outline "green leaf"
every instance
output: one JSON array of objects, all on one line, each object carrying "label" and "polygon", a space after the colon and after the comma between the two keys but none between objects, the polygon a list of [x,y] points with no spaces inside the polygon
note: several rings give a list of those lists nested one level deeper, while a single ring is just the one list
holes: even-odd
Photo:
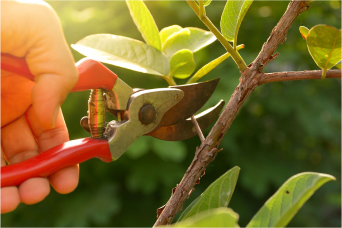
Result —
[{"label": "green leaf", "polygon": [[197,2],[202,1],[204,6],[208,6],[212,1],[213,0],[197,0]]},{"label": "green leaf", "polygon": [[163,53],[151,46],[137,40],[121,36],[106,34],[97,34],[88,36],[79,41],[75,45],[71,45],[74,49],[82,54],[99,61],[110,64],[129,69],[135,71],[163,76],[169,74],[169,62],[167,58]]},{"label": "green leaf", "polygon": [[232,209],[228,208],[217,208],[209,211],[205,211],[200,213],[196,217],[194,216],[183,221],[179,222],[176,223],[169,227],[239,227],[238,223],[237,222],[239,218],[238,214],[233,211]]},{"label": "green leaf", "polygon": [[245,15],[253,1],[251,0],[227,0],[223,13],[222,13],[220,25],[223,36],[229,41],[234,42],[235,47],[236,46],[238,31],[242,21]]},{"label": "green leaf", "polygon": [[170,61],[170,74],[174,77],[182,79],[189,77],[192,74],[196,67],[196,64],[193,57],[193,53],[189,50],[185,49],[179,51],[173,55]]},{"label": "green leaf", "polygon": [[[197,81],[205,75],[209,73],[209,72],[215,68],[226,59],[231,56],[229,53],[226,53],[216,59],[210,62],[198,70],[190,79],[187,83],[188,84],[193,83]],[[237,48],[237,50],[244,48],[244,45],[239,45]]]},{"label": "green leaf", "polygon": [[193,52],[193,53],[210,44],[216,40],[216,38],[211,32],[207,31],[197,28],[183,28],[183,29],[179,31],[174,33],[168,37],[163,46],[163,51],[166,55],[170,59],[174,54],[180,50],[185,49],[187,49]]},{"label": "green leaf", "polygon": [[257,213],[246,227],[285,227],[290,221],[293,217],[308,199],[312,196],[315,191],[325,183],[331,180],[336,180],[333,176],[325,174],[316,173],[312,172],[304,172],[296,175],[287,180],[281,187],[265,204]]},{"label": "green leaf", "polygon": [[168,37],[174,33],[179,31],[183,28],[181,26],[177,25],[173,25],[168,27],[163,28],[160,32],[160,36],[162,44],[164,44]]},{"label": "green leaf", "polygon": [[126,0],[127,5],[134,22],[141,34],[146,43],[154,47],[159,50],[161,50],[161,40],[159,35],[159,31],[155,22],[150,12],[142,0],[136,0],[132,1],[130,0]]},{"label": "green leaf", "polygon": [[307,37],[308,33],[309,33],[309,29],[308,28],[304,26],[300,26],[299,29],[300,32],[304,40],[305,39],[306,41]]},{"label": "green leaf", "polygon": [[307,46],[310,53],[315,62],[323,71],[322,75],[322,79],[324,79],[326,75],[326,71],[334,66],[341,61],[341,29],[339,30],[331,26],[323,25],[317,25],[311,28],[307,36]]},{"label": "green leaf", "polygon": [[237,165],[224,174],[214,182],[195,200],[187,207],[180,217],[178,221],[182,221],[190,217],[192,218],[196,218],[201,215],[197,214],[202,211],[210,210],[214,208],[227,207],[233,194],[235,188],[239,173],[240,169]]},{"label": "green leaf", "polygon": [[341,66],[342,62],[340,62],[334,66],[337,67],[335,68],[341,69],[342,65]]}]

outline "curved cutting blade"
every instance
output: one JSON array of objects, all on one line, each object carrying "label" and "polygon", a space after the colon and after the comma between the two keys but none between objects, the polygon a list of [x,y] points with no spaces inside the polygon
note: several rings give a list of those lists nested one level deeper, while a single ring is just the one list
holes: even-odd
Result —
[{"label": "curved cutting blade", "polygon": [[[178,141],[187,139],[197,135],[197,133],[190,118],[182,122],[174,125],[162,127],[147,134],[153,137],[164,140],[169,141]],[[208,109],[197,115],[195,117],[202,131],[208,127],[219,115],[225,103],[222,99],[217,105],[213,107]]]},{"label": "curved cutting blade", "polygon": [[219,78],[203,82],[184,85],[176,86],[170,86],[169,88],[179,89],[184,92],[184,96],[182,100],[165,113],[160,123],[156,129],[161,127],[173,125],[182,122],[196,113],[208,100],[211,96],[215,90],[217,86],[220,79]]}]

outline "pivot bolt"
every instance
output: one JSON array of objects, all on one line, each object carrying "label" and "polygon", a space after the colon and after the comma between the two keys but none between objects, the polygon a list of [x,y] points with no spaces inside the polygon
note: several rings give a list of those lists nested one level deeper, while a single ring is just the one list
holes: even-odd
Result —
[{"label": "pivot bolt", "polygon": [[140,109],[139,116],[140,121],[144,124],[147,125],[151,123],[152,123],[155,118],[156,114],[155,108],[150,104],[147,104]]}]

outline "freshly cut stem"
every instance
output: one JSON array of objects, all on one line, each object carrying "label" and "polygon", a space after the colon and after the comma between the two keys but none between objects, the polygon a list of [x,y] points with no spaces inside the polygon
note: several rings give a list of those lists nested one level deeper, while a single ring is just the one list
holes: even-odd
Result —
[{"label": "freshly cut stem", "polygon": [[191,119],[194,126],[197,132],[197,134],[198,134],[201,141],[202,143],[205,139],[205,138],[201,129],[200,128],[200,127],[195,117],[193,116],[191,116]]},{"label": "freshly cut stem", "polygon": [[[192,122],[195,127],[198,134],[201,140],[202,143],[205,139],[201,130],[197,121],[194,116],[193,114],[191,117]],[[177,85],[172,76],[173,75],[169,75],[167,76],[163,76],[163,78],[167,81],[170,86],[174,86]]]},{"label": "freshly cut stem", "polygon": [[217,38],[220,42],[231,55],[234,60],[239,68],[240,72],[244,71],[247,67],[247,66],[243,59],[237,51],[231,45],[223,36],[220,32],[210,20],[206,15],[201,15],[200,13],[200,9],[196,2],[192,0],[186,0],[187,2],[200,19],[208,28]]}]

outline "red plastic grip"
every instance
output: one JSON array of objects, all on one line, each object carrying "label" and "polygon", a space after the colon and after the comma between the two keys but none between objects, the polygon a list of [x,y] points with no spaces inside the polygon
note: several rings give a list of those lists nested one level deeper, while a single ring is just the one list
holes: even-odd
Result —
[{"label": "red plastic grip", "polygon": [[28,179],[35,177],[46,177],[63,168],[83,162],[92,158],[96,157],[105,162],[109,162],[112,161],[110,150],[108,145],[108,141],[104,140],[88,138],[83,138],[85,139],[72,140],[52,148],[36,156],[22,162],[1,167],[1,187],[16,186]]},{"label": "red plastic grip", "polygon": [[1,53],[1,69],[23,76],[33,81],[34,81],[34,77],[31,73],[25,60],[24,59],[12,56],[13,55],[5,54]]},{"label": "red plastic grip", "polygon": [[[91,59],[85,58],[76,63],[79,76],[78,82],[72,90],[72,92],[88,90],[93,89],[103,89],[110,90],[113,88],[118,76],[98,61],[93,60]],[[33,81],[34,81],[34,77],[31,73],[25,60],[26,59],[16,57],[8,54],[1,53],[1,69],[23,76]]]}]

